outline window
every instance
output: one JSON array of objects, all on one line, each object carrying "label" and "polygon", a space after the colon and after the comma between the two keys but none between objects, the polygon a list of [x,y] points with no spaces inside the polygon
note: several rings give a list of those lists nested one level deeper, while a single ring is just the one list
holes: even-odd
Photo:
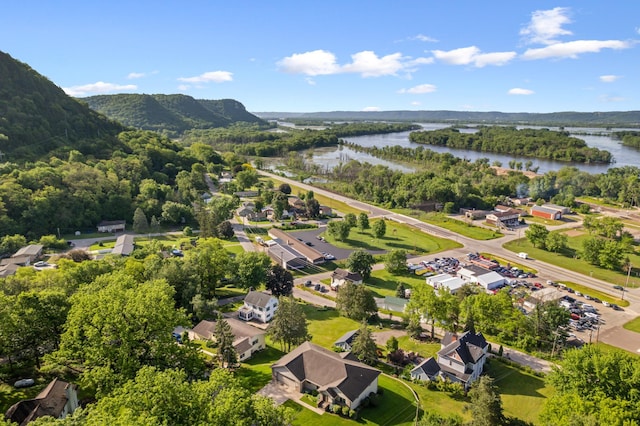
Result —
[{"label": "window", "polygon": [[252,341],[252,345],[256,345],[258,343],[259,339],[255,338],[257,339],[255,339]]}]

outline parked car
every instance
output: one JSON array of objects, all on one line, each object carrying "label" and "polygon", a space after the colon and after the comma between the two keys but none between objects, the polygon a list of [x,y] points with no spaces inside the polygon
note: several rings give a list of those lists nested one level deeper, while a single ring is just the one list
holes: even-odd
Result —
[{"label": "parked car", "polygon": [[582,293],[578,291],[575,291],[575,295],[578,296],[582,296]]},{"label": "parked car", "polygon": [[32,265],[35,267],[45,267],[50,265],[45,261],[39,261],[35,263]]},{"label": "parked car", "polygon": [[27,379],[22,379],[15,382],[14,385],[15,388],[24,388],[29,387],[34,385],[35,383],[34,379],[30,378],[25,378]]},{"label": "parked car", "polygon": [[306,280],[304,284],[306,285],[304,286],[310,287],[312,285],[312,281],[310,280]]},{"label": "parked car", "polygon": [[608,307],[612,306],[611,305],[610,303],[606,301],[602,301],[603,306]]}]

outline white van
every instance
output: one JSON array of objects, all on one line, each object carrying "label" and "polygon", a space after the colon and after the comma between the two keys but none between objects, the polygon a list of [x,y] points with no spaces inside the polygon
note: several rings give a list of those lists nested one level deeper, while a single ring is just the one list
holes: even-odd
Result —
[{"label": "white van", "polygon": [[524,252],[520,252],[519,254],[518,252],[518,257],[525,259],[528,259],[528,253]]}]

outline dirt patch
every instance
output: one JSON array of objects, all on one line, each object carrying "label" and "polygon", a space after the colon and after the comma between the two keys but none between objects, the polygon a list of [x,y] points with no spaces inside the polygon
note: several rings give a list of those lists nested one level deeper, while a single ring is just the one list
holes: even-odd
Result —
[{"label": "dirt patch", "polygon": [[566,235],[569,237],[575,237],[580,236],[584,234],[584,231],[582,231],[573,229],[565,232],[565,236]]},{"label": "dirt patch", "polygon": [[372,337],[377,344],[384,346],[388,340],[392,337],[396,337],[397,338],[406,335],[406,330],[385,330],[387,331],[373,332]]}]

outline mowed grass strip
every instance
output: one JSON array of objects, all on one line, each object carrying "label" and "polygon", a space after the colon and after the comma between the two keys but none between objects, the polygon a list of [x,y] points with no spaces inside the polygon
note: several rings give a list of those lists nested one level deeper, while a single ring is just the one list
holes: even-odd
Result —
[{"label": "mowed grass strip", "polygon": [[[381,251],[388,251],[396,249],[402,249],[415,256],[439,252],[461,247],[462,245],[452,240],[438,237],[422,232],[411,226],[390,221],[386,221],[386,234],[381,238],[376,238],[373,233],[372,229],[361,231],[357,228],[352,228],[346,241],[338,241],[326,232],[322,234],[329,243],[341,248],[354,249],[361,248],[366,250]],[[378,220],[373,220],[370,223],[371,227]]]},{"label": "mowed grass strip", "polygon": [[[565,281],[558,281],[559,284],[564,284],[565,286],[581,293],[584,295],[588,295],[592,297],[596,297],[602,301],[605,301],[610,303],[614,303],[624,307],[629,306],[629,302],[627,300],[623,300],[610,295],[610,294],[581,285],[573,282]],[[568,295],[571,296],[571,294]]]},{"label": "mowed grass strip", "polygon": [[635,318],[635,319],[628,322],[623,325],[623,328],[638,333],[640,333],[640,317]]},{"label": "mowed grass strip", "polygon": [[448,230],[469,238],[480,240],[489,240],[501,237],[503,235],[498,229],[490,229],[482,227],[460,220],[450,217],[443,213],[429,213],[417,210],[407,209],[395,209],[396,212],[416,218],[422,221]]}]

